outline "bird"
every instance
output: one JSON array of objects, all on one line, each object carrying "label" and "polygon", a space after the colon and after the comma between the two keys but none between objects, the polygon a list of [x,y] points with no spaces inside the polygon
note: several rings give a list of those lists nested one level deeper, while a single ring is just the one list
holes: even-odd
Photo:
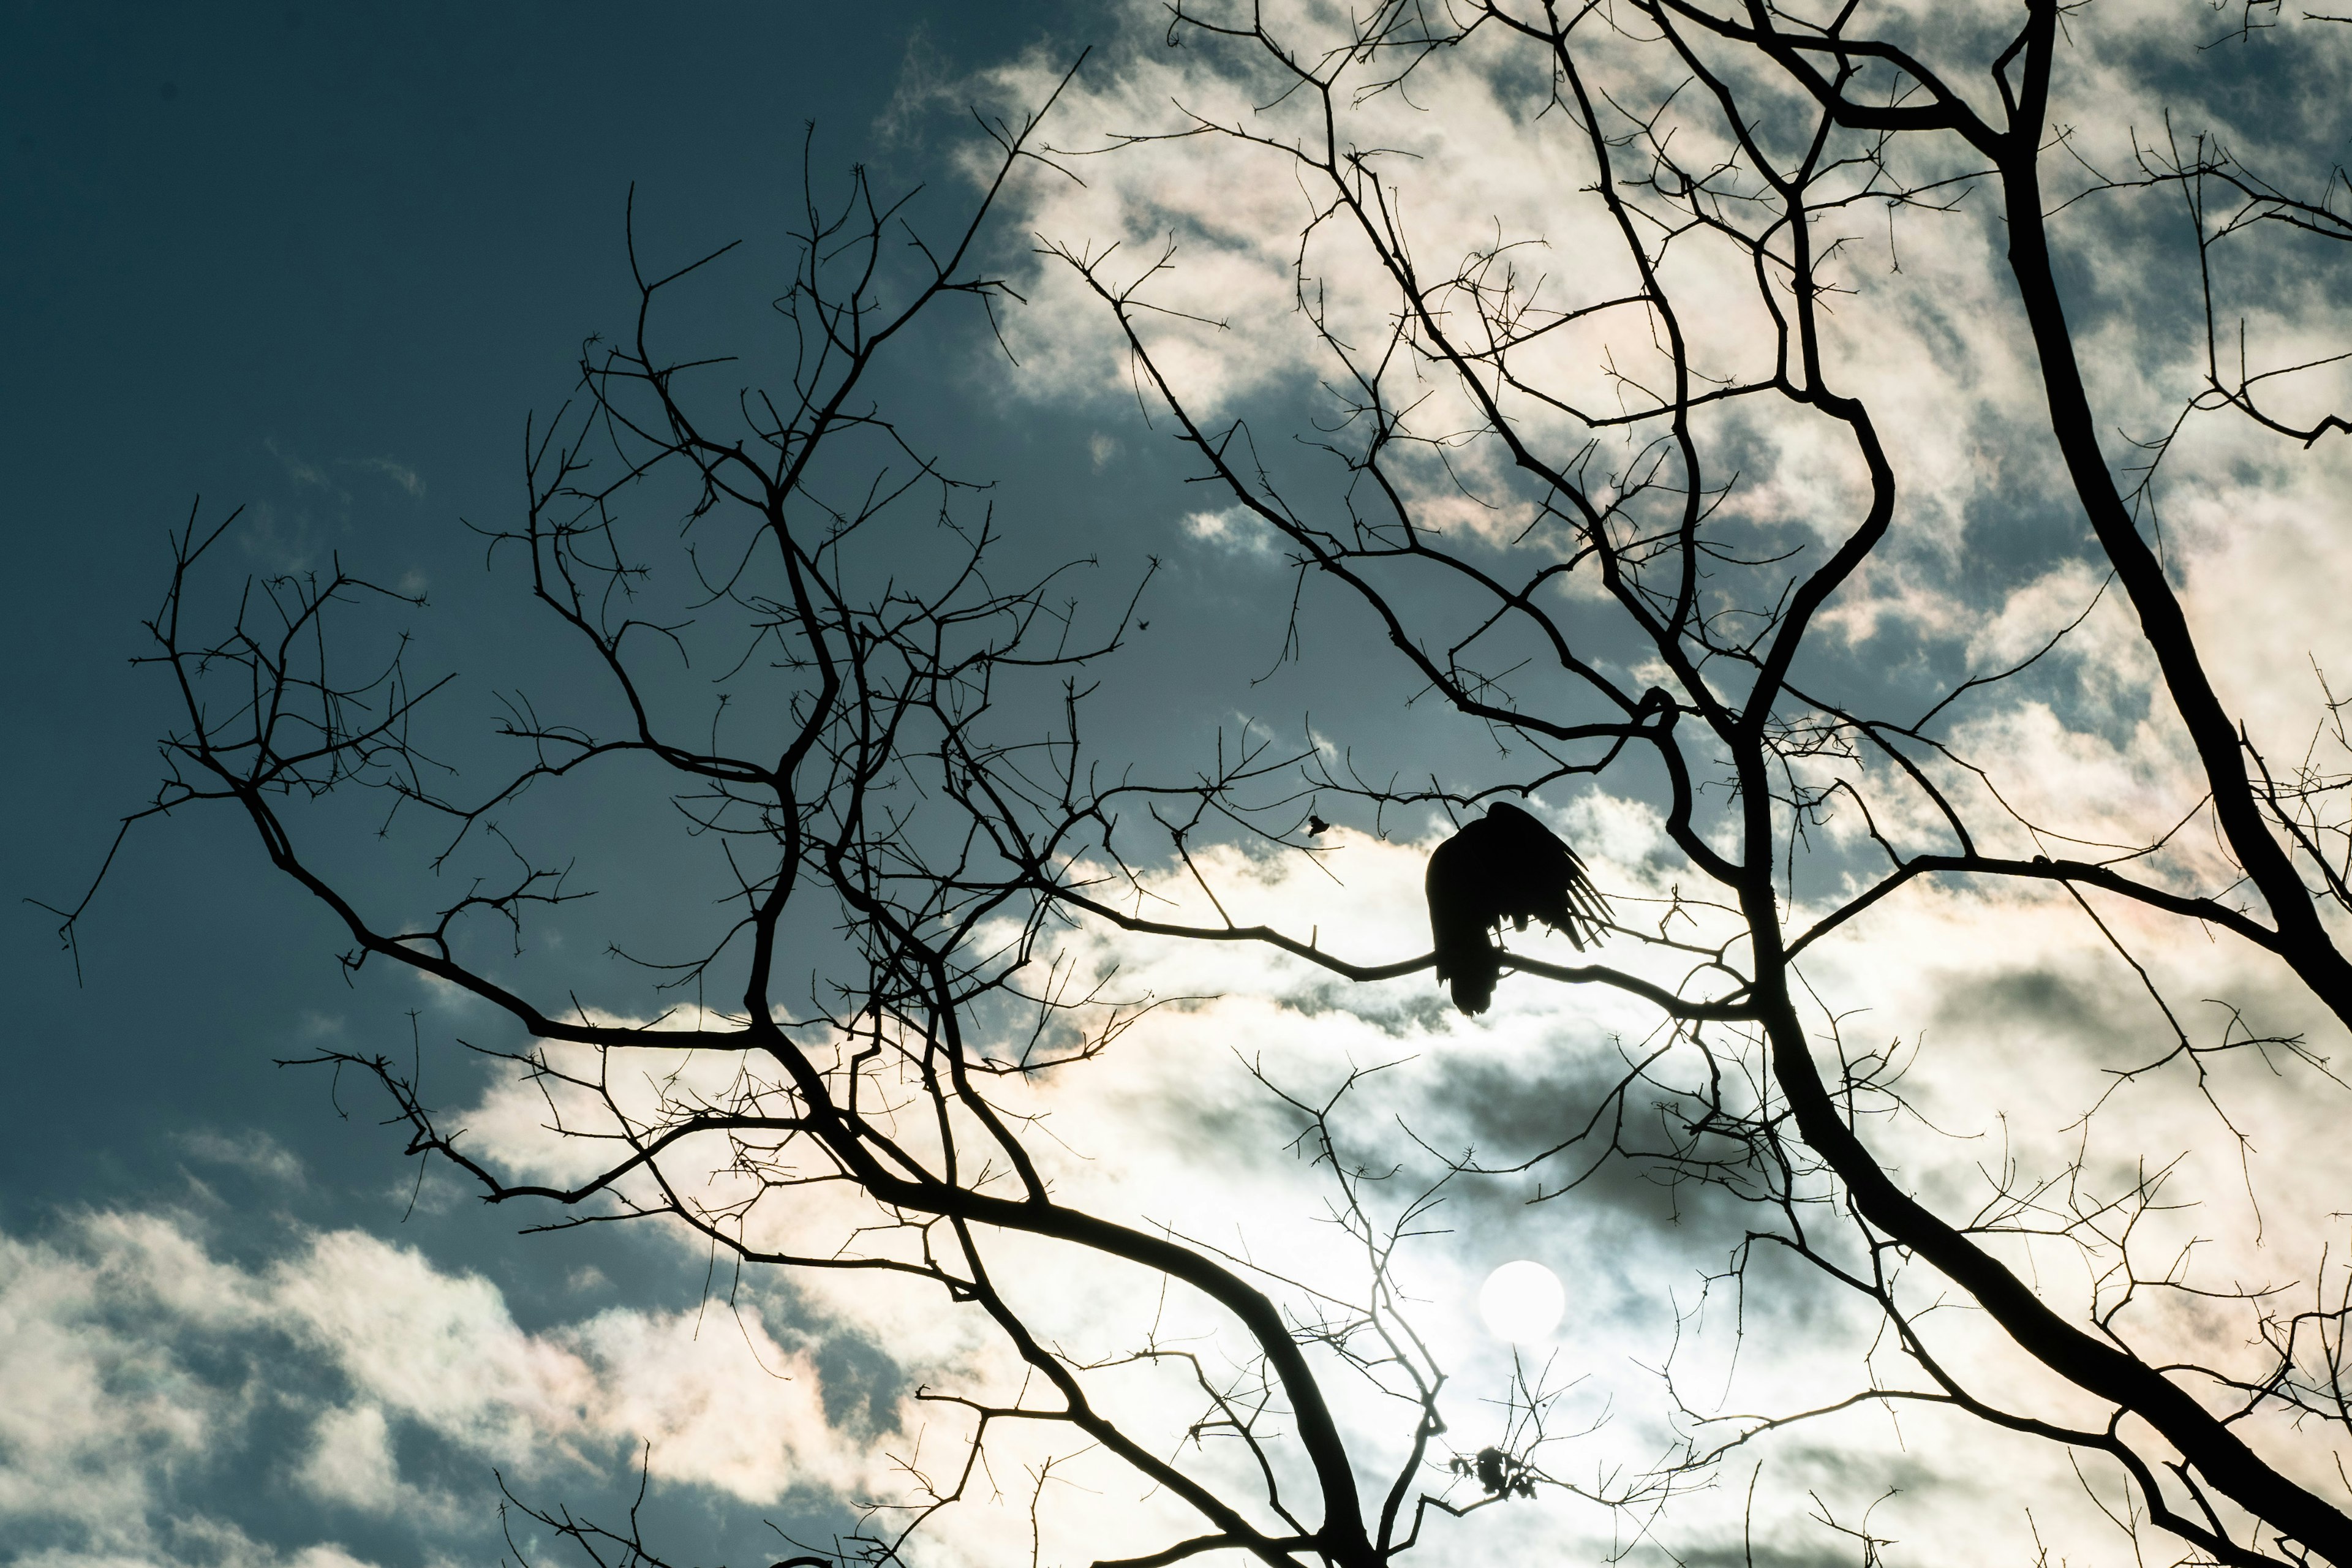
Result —
[{"label": "bird", "polygon": [[1502,953],[1491,936],[1507,918],[1521,931],[1533,917],[1563,932],[1580,952],[1588,937],[1597,942],[1610,910],[1572,848],[1534,816],[1507,803],[1496,803],[1483,818],[1467,825],[1433,851],[1424,878],[1440,983],[1450,982],[1452,998],[1464,1014],[1474,1016],[1487,1010],[1500,970]]}]

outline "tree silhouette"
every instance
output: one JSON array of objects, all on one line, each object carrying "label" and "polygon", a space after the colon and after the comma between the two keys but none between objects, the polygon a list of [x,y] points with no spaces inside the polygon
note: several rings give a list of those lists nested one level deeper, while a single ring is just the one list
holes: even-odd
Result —
[{"label": "tree silhouette", "polygon": [[[1905,1370],[1864,1377],[1853,1399],[1941,1405],[2120,1467],[2143,1515],[2205,1562],[2352,1562],[2339,1300],[2329,1283],[2300,1311],[2262,1290],[2143,1268],[2129,1237],[2163,1183],[2152,1163],[2123,1194],[2092,1198],[2082,1166],[2035,1182],[1997,1172],[1975,1213],[1954,1213],[1906,1184],[1903,1155],[1864,1133],[1908,1106],[1889,1055],[1817,1052],[1838,1021],[1801,978],[1807,951],[1858,933],[1898,889],[1948,878],[2041,884],[2071,898],[2114,941],[2085,895],[2119,900],[2269,954],[2338,1020],[2352,1025],[2352,987],[2327,913],[2352,910],[2340,868],[2344,775],[2310,761],[2283,780],[2225,706],[2151,534],[2158,441],[2129,487],[2106,458],[2056,277],[2048,165],[2067,144],[2052,100],[2067,8],[2029,0],[1963,68],[1930,65],[1910,32],[1765,4],[1713,8],[1682,0],[1593,6],[1383,5],[1339,35],[1244,8],[1178,7],[1172,37],[1226,55],[1264,110],[1238,120],[1200,114],[1091,150],[1111,157],[1202,140],[1255,150],[1307,193],[1296,303],[1320,336],[1322,378],[1341,406],[1310,440],[1333,460],[1328,480],[1278,466],[1246,426],[1196,415],[1156,301],[1171,257],[1141,268],[1074,244],[1056,252],[1120,325],[1137,377],[1233,501],[1287,542],[1302,580],[1329,583],[1371,615],[1413,682],[1496,738],[1500,758],[1417,790],[1318,764],[1318,799],[1352,798],[1375,811],[1528,795],[1578,778],[1654,768],[1681,880],[1655,931],[1616,930],[1684,966],[1670,990],[1621,949],[1572,969],[1513,955],[1519,972],[1625,990],[1659,1008],[1673,1045],[1643,1057],[1616,1092],[1674,1103],[1664,1146],[1627,1138],[1622,1116],[1562,1117],[1563,1140],[1513,1170],[1623,1158],[1739,1194],[1759,1209],[1731,1275],[1766,1248],[1794,1253],[1874,1305]],[[1871,711],[1840,697],[1823,619],[1895,533],[1902,489],[1887,429],[1828,329],[1849,214],[1858,205],[1937,215],[1979,190],[1999,200],[2011,299],[2032,338],[2051,440],[2203,775],[2205,821],[2234,869],[2218,887],[2173,854],[2179,823],[2154,823],[2143,842],[2093,846],[2010,808],[1995,759],[1970,758],[1949,736],[1953,711],[2033,665],[1961,679],[1916,715]],[[1440,266],[1397,184],[1405,156],[1355,139],[1365,103],[1410,97],[1473,48],[1489,71],[1528,82],[1580,184],[1546,212],[1575,238],[1490,233]],[[2231,411],[2305,447],[2347,429],[2340,411],[2288,416],[2265,405],[2284,377],[2337,361],[2326,349],[2272,370],[2225,369],[2216,279],[2239,236],[2352,240],[2336,169],[2319,196],[2296,196],[2207,142],[2142,150],[2128,174],[2077,176],[2067,200],[2154,189],[2187,199],[2208,342],[2206,382],[2180,415]],[[1726,507],[1764,421],[1801,431],[1857,479],[1810,531],[1761,526]],[[2084,1401],[2051,1403],[1972,1373],[1927,1318],[1951,1290]],[[2240,1049],[2299,1057],[2321,1092],[2341,1088],[2305,1042],[2230,1026],[2214,1045],[2193,1045],[2149,971],[2117,942],[2176,1037],[2137,1069]],[[2130,1304],[2170,1291],[2232,1304],[2251,1360],[2136,1325]],[[2005,1239],[2023,1232],[2064,1239],[2103,1284],[2080,1309],[2021,1269]],[[1842,860],[1822,830],[1844,812],[1879,863]],[[1443,523],[1461,490],[1499,516],[1488,533]],[[1726,1061],[1754,1068],[1748,1099],[1727,1093]],[[1165,931],[1098,900],[1097,918]],[[1575,248],[1564,280],[1535,258]],[[1723,280],[1744,279],[1750,299],[1727,309]],[[1337,280],[1384,292],[1367,309]]]},{"label": "tree silhouette", "polygon": [[[557,721],[517,697],[499,731],[523,761],[461,792],[418,730],[440,683],[411,680],[405,641],[342,674],[396,593],[345,573],[255,584],[215,623],[197,599],[219,523],[184,532],[151,656],[185,698],[153,815],[222,801],[350,936],[349,967],[400,965],[478,998],[530,1037],[510,1062],[547,1091],[551,1137],[599,1152],[587,1176],[531,1181],[479,1154],[398,1060],[326,1052],[382,1085],[419,1157],[446,1161],[492,1202],[549,1205],[555,1227],[654,1216],[748,1266],[915,1280],[981,1321],[1031,1379],[1014,1396],[927,1388],[919,1398],[961,1420],[953,1462],[925,1458],[835,1560],[901,1561],[957,1501],[985,1492],[1008,1433],[1051,1428],[1122,1464],[1185,1520],[1120,1563],[1237,1552],[1268,1563],[1382,1564],[1446,1517],[1565,1490],[1648,1521],[1768,1435],[1855,1405],[1938,1406],[2126,1478],[2126,1529],[2152,1524],[2203,1563],[2352,1563],[2352,1500],[2333,1461],[2352,1431],[2340,1354],[2352,1283],[2322,1258],[2315,1306],[2144,1259],[2134,1229],[2163,1208],[2161,1161],[2100,1192],[2085,1160],[2053,1175],[1995,1163],[1972,1198],[1914,1184],[1900,1054],[1851,1049],[1803,972],[1809,953],[1864,940],[1906,887],[2018,884],[2074,901],[2129,963],[2173,1032],[2123,1079],[2245,1052],[2336,1088],[2315,1047],[2244,1021],[2198,1045],[2094,896],[2265,955],[2338,1020],[2352,1025],[2352,970],[2329,922],[2352,908],[2347,776],[2319,759],[2275,767],[2228,710],[2152,532],[2158,440],[2132,485],[2108,461],[2058,284],[2048,184],[2064,8],[2028,0],[1958,76],[1900,36],[1758,5],[1398,4],[1345,22],[1177,8],[1171,32],[1257,89],[1258,118],[1190,117],[1062,154],[1001,121],[992,181],[950,243],[926,247],[858,174],[845,205],[807,209],[784,311],[799,335],[790,386],[729,398],[657,347],[659,305],[705,263],[640,277],[635,332],[583,358],[578,402],[527,440],[527,513],[489,542],[603,687],[601,718]],[[1307,434],[1326,469],[1281,462],[1185,384],[1159,289],[1172,263],[1047,235],[1043,248],[1119,333],[1150,417],[1169,417],[1210,480],[1389,639],[1400,698],[1433,691],[1490,748],[1419,788],[1370,774],[1347,749],[1245,747],[1177,784],[1096,772],[1079,737],[1087,671],[1126,647],[1142,584],[1071,602],[1060,571],[1007,590],[991,575],[1000,523],[873,404],[873,369],[942,303],[1011,304],[982,229],[1018,172],[1213,146],[1251,150],[1308,195],[1296,279],[1336,410]],[[1923,708],[1884,711],[1843,695],[1828,622],[1903,525],[1898,439],[1847,370],[1827,321],[1853,213],[1945,214],[1976,190],[1999,200],[2010,299],[2032,340],[2053,447],[2202,775],[2201,821],[2233,869],[2216,885],[2169,820],[2130,845],[2092,845],[2010,808],[1998,760],[1969,755],[1950,720],[2032,670],[2080,619],[2009,668],[1943,670]],[[1635,998],[1660,1027],[1595,1104],[1558,1107],[1556,1141],[1507,1161],[1454,1155],[1401,1202],[1376,1195],[1391,1162],[1349,1153],[1337,1107],[1276,1086],[1364,1264],[1350,1281],[1301,1279],[1202,1240],[1108,1219],[1060,1195],[1039,1158],[1036,1086],[1118,1066],[1117,1041],[1169,997],[1125,996],[1062,954],[1070,928],[1269,948],[1356,984],[1439,971],[1476,1014],[1501,971]],[[1719,1293],[1789,1257],[1875,1315],[1852,1387],[1761,1414],[1693,1408],[1665,1369],[1685,1438],[1643,1470],[1574,1483],[1542,1462],[1557,1389],[1525,1373],[1505,1403],[1506,1440],[1448,1447],[1444,1378],[1391,1267],[1448,1186],[1528,1171],[1558,1195],[1613,1163],[1729,1200],[1740,1216]],[[731,912],[698,956],[648,964],[667,1002],[653,1019],[608,1017],[532,985],[484,938],[585,894],[500,824],[526,797],[611,777],[683,825]],[[1501,226],[1450,265],[1429,265],[1381,153],[1349,127],[1461,60],[1542,84],[1529,132],[1557,152],[1578,274],[1550,281]],[[1340,956],[1309,935],[1227,917],[1204,845],[1303,855],[1349,811],[1373,826],[1434,808],[1485,811],[1429,867],[1436,952]],[[2070,194],[2186,199],[2210,343],[2225,338],[2215,277],[2239,244],[2352,239],[2335,186],[2298,196],[2209,143],[2169,144]],[[1198,1294],[1247,1352],[1232,1363],[1157,1333],[1107,1361],[1062,1348],[1021,1303],[1035,1246]],[[1605,887],[1519,801],[1616,778],[1660,804],[1674,865],[1659,899]],[[463,891],[418,921],[314,844],[353,830],[326,807],[357,790],[439,828],[429,866]],[[2181,415],[2222,414],[2305,447],[2352,427],[2274,395],[2287,370],[2228,371],[2220,348]],[[1847,479],[1798,530],[1728,505],[1769,426]],[[517,1504],[596,1560],[658,1561],[635,1530]],[[1488,943],[1488,930],[1531,918],[1610,943],[1567,964]],[[1531,887],[1450,875],[1500,821]],[[2188,1297],[2230,1327],[2184,1346],[2135,1308]],[[2018,1237],[2070,1249],[2094,1286],[2070,1296],[2021,1262]],[[1401,1410],[1388,1447],[1339,1409],[1348,1376]],[[1218,918],[1170,913],[1167,877],[1193,879]],[[681,652],[721,671],[716,695],[666,673]],[[1950,1327],[1955,1301],[1998,1332],[2000,1355]],[[1438,474],[1507,522],[1467,527]],[[1130,1373],[1159,1391],[1156,1406],[1113,1396]],[[1032,1467],[1032,1512],[1045,1509],[1052,1457]]]}]

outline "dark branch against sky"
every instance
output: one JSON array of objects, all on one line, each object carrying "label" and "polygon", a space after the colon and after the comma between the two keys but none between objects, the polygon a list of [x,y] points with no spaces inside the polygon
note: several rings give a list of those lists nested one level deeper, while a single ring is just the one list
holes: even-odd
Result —
[{"label": "dark branch against sky", "polygon": [[[262,1267],[288,1236],[362,1231],[419,1246],[393,1137],[361,1098],[270,1064],[324,1042],[404,1049],[414,988],[339,979],[333,934],[250,865],[228,822],[136,838],[91,917],[79,978],[35,906],[86,877],[151,775],[163,694],[127,664],[163,578],[169,532],[200,493],[208,516],[247,508],[224,545],[247,572],[323,570],[337,554],[428,595],[447,657],[483,647],[479,610],[497,602],[464,515],[494,527],[521,509],[524,418],[562,405],[583,338],[624,328],[632,301],[623,216],[634,184],[640,243],[659,258],[746,241],[722,310],[762,304],[796,196],[807,127],[821,178],[868,161],[878,183],[963,194],[947,159],[969,123],[919,97],[894,117],[900,89],[965,72],[1071,30],[1068,6],[712,5],[676,29],[640,6],[6,6],[0,31],[0,302],[14,371],[0,395],[11,584],[3,697],[16,761],[0,783],[12,1017],[0,1055],[0,1100],[16,1111],[0,1166],[0,1230],[28,1244],[95,1212],[171,1212],[226,1258]],[[412,1563],[431,1549],[490,1552],[495,1498],[479,1460],[400,1438],[403,1462],[462,1489],[467,1518],[320,1506],[283,1479],[312,1441],[305,1411],[345,1381],[284,1321],[250,1344],[214,1343],[209,1375],[274,1407],[242,1442],[129,1508],[231,1520],[267,1549],[331,1539],[369,1562]],[[512,1249],[512,1225],[424,1193],[439,1268],[488,1272],[524,1330],[608,1306],[693,1309],[702,1287],[625,1237],[589,1249]],[[890,1394],[887,1360],[849,1342],[823,1350],[844,1415]],[[1084,427],[1015,433],[1028,448],[988,469],[1093,473]],[[34,1515],[8,1523],[6,1550],[91,1545],[88,1521]],[[121,1290],[97,1319],[134,1340],[157,1307]],[[941,353],[939,423],[954,427],[971,376]],[[235,1545],[188,1538],[158,1548],[205,1562]],[[69,1422],[39,1438],[70,1467]],[[480,682],[452,693],[472,712],[495,696]],[[136,1374],[102,1397],[137,1401]]]},{"label": "dark branch against sky", "polygon": [[[1171,123],[1129,9],[1034,0],[1007,6],[715,5],[685,25],[631,7],[8,10],[0,24],[0,300],[12,361],[0,429],[11,575],[2,887],[20,900],[5,961],[16,1000],[0,1082],[16,1117],[0,1158],[0,1299],[68,1300],[39,1321],[79,1327],[54,1357],[14,1362],[20,1428],[14,1527],[68,1565],[93,1544],[226,1568],[410,1563],[490,1550],[487,1456],[527,1429],[571,1435],[520,1464],[541,1499],[624,1491],[650,1408],[705,1469],[653,1498],[679,1540],[745,1542],[766,1516],[818,1537],[845,1525],[845,1455],[889,1426],[907,1381],[877,1331],[828,1318],[792,1288],[681,1263],[675,1240],[614,1227],[521,1241],[440,1173],[413,1181],[371,1086],[275,1059],[418,1061],[436,1110],[530,1117],[463,1048],[516,1049],[513,1024],[382,963],[345,982],[341,931],[267,870],[233,814],[139,826],[63,952],[51,906],[73,907],[124,817],[148,800],[173,694],[131,662],[170,572],[172,531],[222,527],[210,561],[226,578],[353,571],[417,610],[415,684],[475,726],[519,703],[593,702],[585,681],[520,629],[518,562],[488,544],[524,510],[526,445],[575,393],[583,340],[634,331],[635,284],[740,242],[662,303],[665,354],[716,357],[697,394],[776,380],[800,185],[845,194],[849,169],[951,230],[973,192],[971,97],[1015,117],[1108,28],[1129,35],[1095,58],[1068,144]],[[1418,927],[1416,845],[1438,830],[1437,803],[1499,791],[1510,727],[1444,729],[1366,618],[1292,590],[1274,510],[1220,504],[1276,476],[1324,510],[1294,542],[1346,510],[1314,468],[1326,395],[1272,343],[1309,312],[1289,307],[1290,258],[1245,244],[1297,182],[1231,177],[1189,138],[1034,170],[982,248],[1034,305],[933,312],[872,385],[908,443],[963,481],[1006,542],[991,567],[1024,581],[1083,557],[1069,590],[1094,616],[1136,628],[1087,711],[1094,754],[1180,779],[1244,735],[1312,757],[1318,734],[1348,740],[1325,767],[1391,769],[1328,892],[1283,945],[1386,991],[1286,979],[1258,1026],[1305,1058],[1437,1043],[1459,1069],[1420,1106],[1464,1146],[1547,1138],[1528,1088],[1588,1100],[1654,1017],[1534,982],[1605,974],[1528,961],[1479,1034],[1456,1029],[1407,949],[1339,952],[1377,888]],[[1793,676],[1854,706],[1933,711],[1996,616],[2066,618],[2092,538],[2071,499],[2031,480],[2039,404],[1978,406],[2013,474],[1906,489],[1889,545]],[[592,925],[556,909],[530,934],[536,984],[589,1012],[625,1005],[613,946],[654,953],[725,924],[708,885],[632,831],[645,803],[621,791],[530,802],[552,841],[581,844],[615,891]],[[1633,1276],[1693,1275],[1704,1207],[1613,1173],[1540,1211],[1491,1184],[1452,1209],[1469,1257],[1568,1234],[1606,1262],[1578,1285],[1588,1317],[1632,1316]],[[2133,206],[2083,205],[2050,261],[2094,383],[2189,321],[2186,298],[2105,268],[2110,241],[2148,268],[2196,264],[2197,246]],[[1149,268],[1084,229],[1106,212],[1176,247],[1184,279],[1229,279],[1227,331],[1159,391],[1085,361],[1118,335],[1071,279]],[[2084,1058],[2130,1046],[2140,994],[2025,964],[1924,1016],[1953,1032],[2061,1030]],[[2163,700],[2068,647],[2006,688],[2075,740],[2126,753]],[[1227,1102],[1151,1060],[1118,1114],[1243,1162],[1283,1142],[1264,1099]],[[381,802],[335,800],[319,814],[320,873],[394,910],[448,902],[373,837]],[[2200,61],[2097,57],[2139,90],[2238,111],[2273,60],[2258,37]],[[1574,817],[1623,875],[1654,828],[1637,776],[1612,795],[1563,774],[1539,805]],[[1071,898],[1068,907],[1127,923],[1152,973],[1214,991],[1274,986],[1260,955],[1173,958],[1148,942],[1182,929]],[[1758,430],[1726,434],[1727,473],[1819,484],[1765,523],[1800,541],[1836,490]],[[2001,336],[1990,312],[1923,287],[1905,328],[1962,361]],[[740,1440],[676,1413],[705,1394],[723,1411],[745,1354],[776,1384]],[[1956,256],[1999,249],[2003,215],[1959,201],[1935,232]],[[1638,721],[1654,711],[1632,644],[1585,649]],[[1968,860],[1967,869],[2121,885],[2063,857]],[[1263,426],[1182,445],[1181,392]],[[1906,466],[1974,437],[1954,420],[1897,432],[1893,462]],[[1232,858],[1216,873],[1278,904],[1298,885]],[[1871,854],[1826,837],[1807,874],[1832,884]],[[129,1497],[72,1489],[140,1447],[177,1460],[116,1468]],[[2072,454],[2088,469],[2126,448],[2081,416]],[[447,1346],[415,1367],[368,1360],[375,1323],[386,1343]],[[2148,560],[2136,590],[2158,599],[2180,560]],[[1233,1067],[1224,1022],[1187,1043]],[[1192,483],[1232,456],[1231,494]],[[1446,790],[1393,770],[1444,764]],[[1747,1016],[1744,996],[1685,1016]]]}]

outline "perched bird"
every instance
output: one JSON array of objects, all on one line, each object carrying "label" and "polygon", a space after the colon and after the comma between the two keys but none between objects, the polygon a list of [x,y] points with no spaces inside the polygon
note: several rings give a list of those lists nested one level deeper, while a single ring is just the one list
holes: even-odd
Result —
[{"label": "perched bird", "polygon": [[1596,940],[1609,909],[1570,847],[1528,812],[1499,802],[1436,848],[1428,864],[1425,884],[1440,982],[1450,981],[1453,1000],[1467,1015],[1482,1014],[1490,1004],[1503,955],[1490,934],[1507,919],[1523,931],[1531,917],[1566,933],[1580,952],[1588,936]]}]

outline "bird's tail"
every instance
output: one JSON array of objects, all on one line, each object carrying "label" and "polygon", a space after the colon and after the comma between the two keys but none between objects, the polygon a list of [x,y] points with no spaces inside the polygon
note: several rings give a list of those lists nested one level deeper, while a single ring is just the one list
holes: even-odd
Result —
[{"label": "bird's tail", "polygon": [[1491,945],[1482,942],[1475,946],[1460,946],[1441,952],[1437,967],[1437,978],[1449,982],[1452,999],[1464,1014],[1473,1016],[1485,1012],[1490,1005],[1500,972],[1500,952]]}]

